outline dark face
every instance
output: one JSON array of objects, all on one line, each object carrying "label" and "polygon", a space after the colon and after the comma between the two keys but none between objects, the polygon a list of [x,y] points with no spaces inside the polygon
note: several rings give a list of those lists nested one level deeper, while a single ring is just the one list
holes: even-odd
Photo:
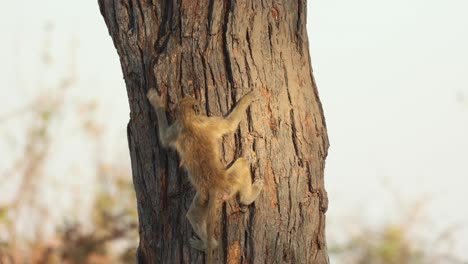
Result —
[{"label": "dark face", "polygon": [[189,118],[194,116],[198,116],[203,114],[203,109],[198,101],[192,98],[188,97],[186,97],[179,102],[178,109],[178,114],[180,119]]},{"label": "dark face", "polygon": [[198,103],[196,104],[192,104],[192,110],[194,111],[195,115],[200,115],[201,111],[201,107]]}]

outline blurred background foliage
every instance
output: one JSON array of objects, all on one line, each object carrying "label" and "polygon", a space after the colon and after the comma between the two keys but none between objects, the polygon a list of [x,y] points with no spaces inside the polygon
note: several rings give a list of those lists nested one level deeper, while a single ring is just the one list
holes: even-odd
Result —
[{"label": "blurred background foliage", "polygon": [[[38,96],[27,98],[30,103],[11,111],[7,111],[0,115],[0,132],[3,138],[9,141],[11,149],[6,150],[14,155],[9,164],[1,163],[0,170],[0,233],[0,264],[21,263],[134,263],[134,253],[138,241],[136,200],[131,180],[129,164],[116,160],[112,164],[102,157],[106,154],[100,150],[106,129],[95,117],[99,102],[93,101],[77,102],[73,103],[74,111],[67,111],[65,107],[70,101],[70,90],[75,89],[76,75],[72,53],[70,66],[65,76],[57,75],[53,72],[44,78],[56,78],[49,87],[39,87],[43,92]],[[55,212],[54,204],[46,204],[43,198],[55,188],[64,187],[47,177],[47,168],[63,162],[60,155],[50,155],[54,145],[71,140],[58,133],[60,127],[67,118],[74,119],[76,131],[80,135],[77,139],[83,144],[93,144],[94,153],[93,170],[88,170],[95,179],[91,203],[87,211],[80,211],[80,200],[73,202],[74,207],[59,216],[59,220],[51,218]],[[41,66],[47,68],[53,66],[54,58],[48,47],[44,49],[41,58]],[[52,197],[58,203],[62,200],[76,199],[81,194],[75,193],[65,197]],[[8,122],[13,119],[20,122],[15,127],[14,133],[8,133]],[[83,177],[75,172],[62,177]],[[76,188],[74,192],[89,192],[89,190]],[[46,38],[51,25],[46,25]],[[125,145],[126,138],[122,137],[122,144]],[[78,152],[75,159],[81,159]]]},{"label": "blurred background foliage", "polygon": [[453,233],[457,231],[458,227],[447,228],[444,232],[440,233],[435,240],[431,240],[426,237],[422,237],[417,234],[428,224],[424,212],[429,198],[424,198],[412,205],[406,210],[401,211],[400,219],[376,225],[366,225],[364,221],[360,222],[353,222],[354,227],[350,224],[344,235],[342,242],[333,241],[329,247],[329,254],[340,263],[359,264],[429,264],[433,263],[448,264],[457,264],[468,263],[456,257],[452,252],[453,242]]}]

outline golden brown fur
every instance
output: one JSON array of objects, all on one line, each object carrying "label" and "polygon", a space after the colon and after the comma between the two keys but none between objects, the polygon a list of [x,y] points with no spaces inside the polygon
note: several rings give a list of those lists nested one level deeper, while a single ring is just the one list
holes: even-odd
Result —
[{"label": "golden brown fur", "polygon": [[216,247],[217,242],[213,237],[214,223],[217,209],[222,202],[234,196],[239,193],[241,203],[247,205],[252,203],[259,194],[263,186],[263,180],[256,180],[252,185],[248,161],[242,157],[237,160],[227,170],[221,162],[218,147],[218,141],[224,135],[235,131],[245,111],[255,98],[254,94],[250,92],[241,99],[237,105],[227,117],[209,117],[204,114],[203,109],[198,101],[192,98],[184,98],[178,104],[176,110],[176,120],[172,125],[168,126],[165,113],[165,107],[157,93],[154,89],[150,89],[146,95],[157,112],[160,142],[163,146],[175,148],[180,156],[181,164],[187,171],[191,182],[197,192],[188,212],[187,217],[199,239],[192,239],[191,243],[193,247],[207,253],[207,262],[212,264],[212,249]]}]

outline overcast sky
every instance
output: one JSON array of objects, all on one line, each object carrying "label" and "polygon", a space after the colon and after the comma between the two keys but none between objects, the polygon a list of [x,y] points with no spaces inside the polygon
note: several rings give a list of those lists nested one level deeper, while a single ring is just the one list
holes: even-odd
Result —
[{"label": "overcast sky", "polygon": [[[327,229],[330,236],[336,237],[340,231],[354,224],[373,224],[396,220],[421,199],[429,198],[424,211],[428,225],[420,228],[421,233],[435,234],[455,225],[459,228],[455,236],[459,254],[468,259],[468,253],[461,250],[468,248],[468,210],[463,204],[467,202],[468,154],[468,6],[467,0],[400,0],[386,1],[364,0],[314,0],[308,4],[308,27],[313,68],[325,113],[331,145],[326,167],[326,184],[330,200]],[[98,100],[98,118],[109,129],[106,146],[109,153],[118,144],[127,162],[125,127],[129,116],[126,95],[118,58],[98,8],[96,1],[49,0],[45,1],[17,0],[1,5],[0,18],[2,40],[0,44],[0,72],[3,86],[0,95],[3,100],[0,115],[22,106],[37,95],[45,93],[55,80],[50,74],[62,75],[69,68],[72,51],[76,51],[76,68],[78,81],[71,93],[75,101]],[[50,38],[53,66],[47,70],[40,65],[41,48],[47,45]],[[72,141],[57,147],[55,155],[62,155],[71,149],[67,146],[93,152]],[[52,169],[64,185],[71,180],[62,178],[68,162],[64,162],[60,167]],[[1,152],[0,169],[4,169],[11,155]],[[88,179],[75,179],[74,185],[86,189]],[[72,121],[60,133],[69,134],[74,130]],[[0,129],[7,127],[12,134],[16,122],[10,121]],[[53,24],[50,36],[45,33],[46,24]],[[8,143],[0,141],[0,152]],[[64,191],[56,190],[56,195],[63,195]]]}]

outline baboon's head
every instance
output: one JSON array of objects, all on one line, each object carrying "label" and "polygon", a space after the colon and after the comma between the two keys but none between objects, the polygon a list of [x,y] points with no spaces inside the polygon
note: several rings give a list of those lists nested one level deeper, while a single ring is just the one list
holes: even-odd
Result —
[{"label": "baboon's head", "polygon": [[177,119],[183,122],[189,122],[194,120],[191,120],[197,117],[197,116],[204,115],[204,112],[200,102],[195,99],[190,97],[187,97],[182,99],[179,103],[177,107]]}]

